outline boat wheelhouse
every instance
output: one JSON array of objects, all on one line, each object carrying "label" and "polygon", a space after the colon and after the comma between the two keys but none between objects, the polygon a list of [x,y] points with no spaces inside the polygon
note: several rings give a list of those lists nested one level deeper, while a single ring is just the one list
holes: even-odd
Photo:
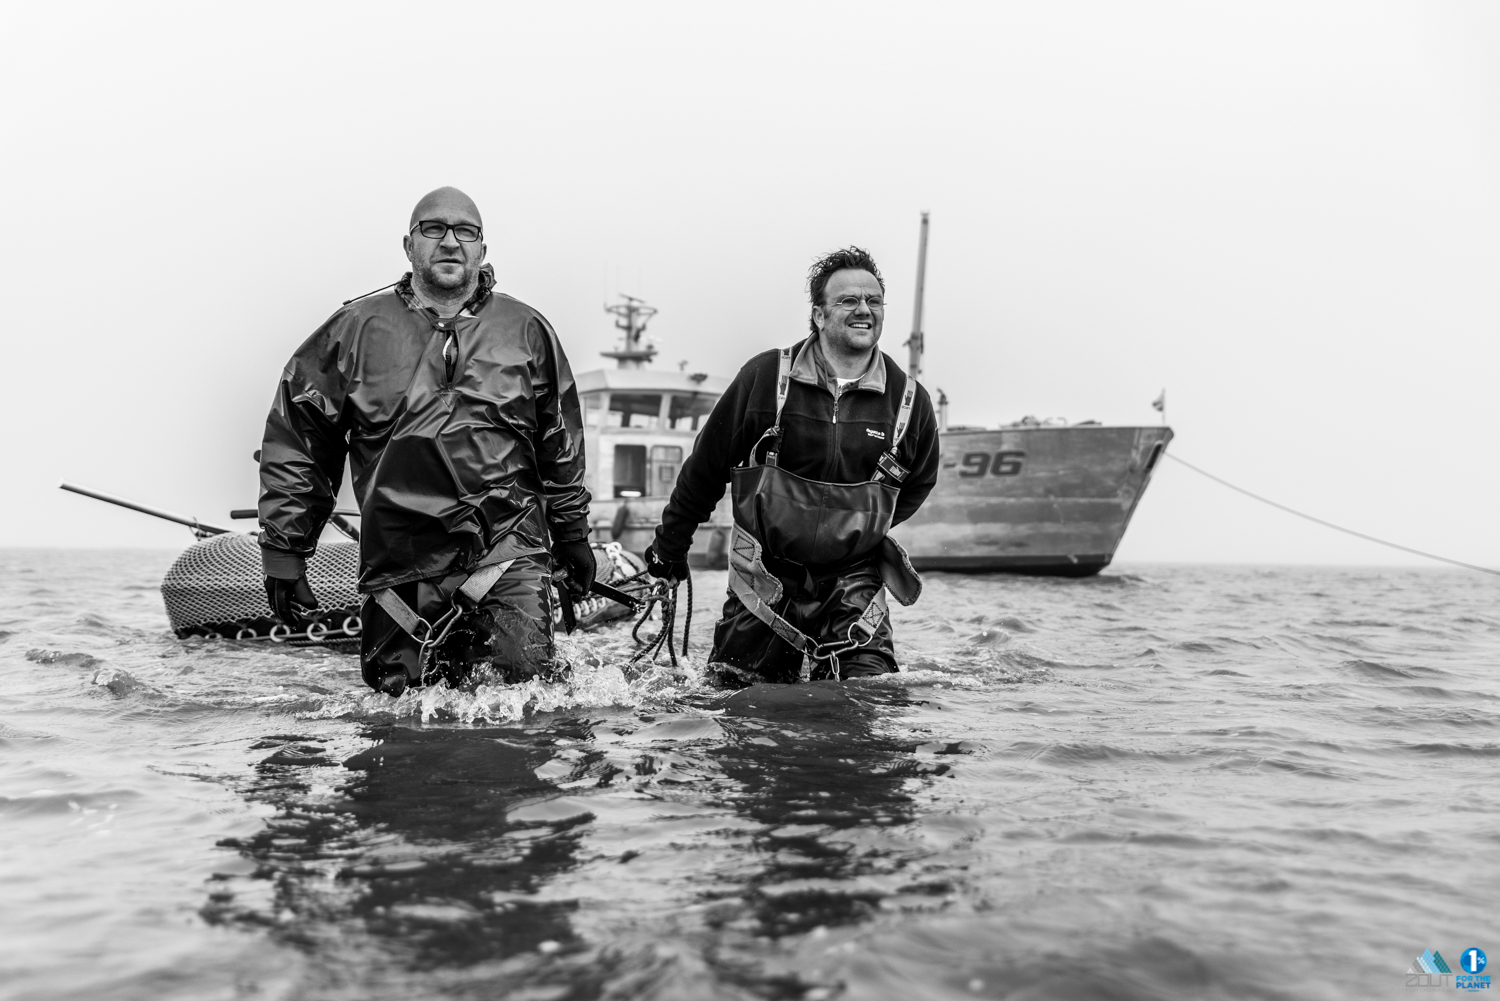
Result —
[{"label": "boat wheelhouse", "polygon": [[[590,521],[595,542],[618,541],[626,550],[639,554],[651,543],[663,510],[700,429],[730,381],[724,377],[649,368],[656,349],[643,341],[646,323],[656,310],[635,297],[623,296],[624,302],[605,308],[616,316],[624,338],[620,349],[602,354],[618,361],[618,367],[578,373],[575,380],[583,407],[589,487],[592,495]],[[727,497],[697,532],[688,559],[697,566],[724,566],[728,534],[732,521]]]}]

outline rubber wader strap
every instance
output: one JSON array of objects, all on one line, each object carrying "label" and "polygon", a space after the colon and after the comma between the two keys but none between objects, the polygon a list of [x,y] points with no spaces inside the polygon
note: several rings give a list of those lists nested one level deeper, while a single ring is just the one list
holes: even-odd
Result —
[{"label": "rubber wader strap", "polygon": [[779,599],[782,589],[779,581],[765,569],[760,558],[760,545],[753,536],[736,525],[732,539],[729,573],[730,589],[744,607],[782,639],[805,656],[815,659],[836,661],[839,654],[866,644],[874,637],[888,610],[885,587],[879,588],[856,622],[851,624],[845,640],[821,644],[795,627],[775,611],[760,592],[764,592],[774,601]]},{"label": "rubber wader strap", "polygon": [[736,574],[743,576],[748,586],[768,605],[773,605],[782,598],[784,589],[780,581],[765,568],[762,559],[762,549],[757,538],[736,523],[732,528],[729,558],[729,567],[732,576]]},{"label": "rubber wader strap", "polygon": [[908,428],[913,405],[916,385],[915,380],[908,377],[896,421],[891,448],[877,459],[877,470],[871,480],[878,482],[888,477],[898,485],[903,482],[909,471],[896,460],[898,449]]},{"label": "rubber wader strap", "polygon": [[779,427],[780,417],[789,392],[790,374],[793,362],[793,354],[794,348],[790,347],[780,349],[778,364],[778,373],[776,391],[776,410],[773,423]]},{"label": "rubber wader strap", "polygon": [[476,606],[508,570],[516,560],[513,558],[502,562],[482,567],[469,577],[459,589],[459,593]]},{"label": "rubber wader strap", "polygon": [[389,587],[372,593],[371,597],[399,627],[420,642],[424,642],[431,636],[432,625],[417,614]]},{"label": "rubber wader strap", "polygon": [[[421,617],[396,594],[394,589],[387,588],[373,592],[370,596],[390,617],[401,628],[420,643],[429,643],[435,626]],[[493,587],[516,560],[512,559],[481,568],[469,577],[457,591],[476,605]]]},{"label": "rubber wader strap", "polygon": [[[888,602],[885,588],[881,587],[863,612],[859,620],[852,624],[849,631],[849,640],[854,645],[862,645],[873,639],[881,623],[888,613]],[[864,637],[856,642],[853,634],[857,629]]]},{"label": "rubber wader strap", "polygon": [[756,457],[762,442],[769,438],[775,439],[776,448],[768,451],[765,458],[765,465],[776,466],[779,461],[779,445],[781,436],[780,417],[789,392],[790,375],[793,359],[793,347],[779,349],[778,370],[776,389],[776,409],[772,424],[751,449],[747,465],[756,465]]},{"label": "rubber wader strap", "polygon": [[909,425],[914,399],[916,385],[915,380],[908,378],[896,422],[892,445],[890,450],[893,457],[897,448],[902,441]]},{"label": "rubber wader strap", "polygon": [[749,582],[741,573],[731,570],[729,580],[731,590],[740,601],[754,616],[772,629],[774,633],[804,655],[814,655],[815,644],[812,639],[790,624],[761,599]]}]

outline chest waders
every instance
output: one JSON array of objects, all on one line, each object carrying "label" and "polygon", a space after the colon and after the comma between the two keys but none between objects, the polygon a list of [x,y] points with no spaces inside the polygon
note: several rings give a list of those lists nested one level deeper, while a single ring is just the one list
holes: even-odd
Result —
[{"label": "chest waders", "polygon": [[445,640],[463,615],[474,610],[515,561],[515,558],[479,568],[454,593],[452,606],[434,622],[423,618],[400,598],[391,587],[370,593],[367,598],[376,602],[398,626],[420,645],[416,677],[408,678],[410,684],[426,684],[432,652]]},{"label": "chest waders", "polygon": [[[839,484],[807,479],[779,467],[778,458],[783,432],[779,421],[788,395],[794,348],[780,351],[776,389],[776,412],[773,424],[755,444],[744,464],[731,471],[734,527],[729,552],[729,588],[747,610],[807,659],[827,662],[834,679],[840,680],[838,656],[870,643],[888,613],[887,588],[905,605],[914,602],[921,584],[900,545],[888,537],[900,485],[909,473],[895,458],[909,423],[916,388],[914,380],[907,379],[890,448],[878,458],[873,478],[863,483]],[[784,596],[784,583],[766,568],[762,555],[767,552],[777,559],[812,567],[845,564],[865,555],[876,559],[884,582],[843,637],[822,644],[793,625],[774,609]],[[768,444],[763,463],[759,457],[763,444]]]}]

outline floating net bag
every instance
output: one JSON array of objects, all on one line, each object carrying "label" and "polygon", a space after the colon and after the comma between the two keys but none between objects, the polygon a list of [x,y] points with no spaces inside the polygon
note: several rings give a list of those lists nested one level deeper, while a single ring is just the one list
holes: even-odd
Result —
[{"label": "floating net bag", "polygon": [[240,533],[226,533],[209,537],[187,548],[170,567],[160,586],[171,626],[178,637],[217,636],[233,639],[270,639],[304,644],[335,641],[357,642],[359,597],[356,588],[359,560],[356,542],[329,542],[321,544],[307,563],[307,578],[322,607],[306,633],[295,635],[274,616],[265,596],[260,546],[257,537]]},{"label": "floating net bag", "polygon": [[[171,626],[178,637],[211,636],[242,640],[267,640],[295,645],[321,644],[345,652],[358,651],[360,596],[356,589],[359,567],[357,542],[323,542],[307,563],[307,578],[322,607],[304,632],[295,632],[275,617],[265,598],[260,545],[255,535],[227,533],[208,537],[185,550],[172,565],[163,579],[161,590]],[[624,580],[644,570],[644,562],[615,543],[593,545],[597,566],[596,579],[608,583]],[[592,595],[577,604],[579,627],[588,628],[629,615],[627,607]]]}]

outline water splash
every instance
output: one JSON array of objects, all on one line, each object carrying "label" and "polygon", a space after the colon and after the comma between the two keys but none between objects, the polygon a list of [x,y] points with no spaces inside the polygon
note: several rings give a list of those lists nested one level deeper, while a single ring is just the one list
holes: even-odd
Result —
[{"label": "water splash", "polygon": [[667,705],[710,688],[701,658],[679,658],[678,667],[671,667],[664,656],[659,663],[636,661],[628,629],[621,625],[607,632],[557,638],[558,660],[566,665],[556,680],[534,679],[514,685],[487,680],[482,670],[472,681],[455,688],[444,683],[406,691],[397,699],[372,691],[342,693],[329,699],[317,709],[304,714],[305,718],[390,718],[491,725],[515,722],[535,714],[574,709]]}]

